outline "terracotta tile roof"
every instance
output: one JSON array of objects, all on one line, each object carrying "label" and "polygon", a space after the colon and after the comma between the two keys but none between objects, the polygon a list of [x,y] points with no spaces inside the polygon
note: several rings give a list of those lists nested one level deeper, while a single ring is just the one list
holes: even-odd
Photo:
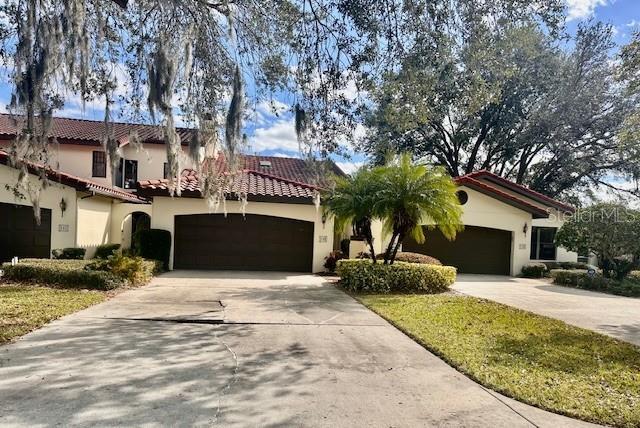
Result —
[{"label": "terracotta tile roof", "polygon": [[[106,127],[102,121],[80,119],[62,118],[57,117],[52,119],[50,137],[55,139],[62,144],[76,144],[97,145],[101,144]],[[143,143],[164,143],[162,128],[158,126],[117,122],[113,124],[114,135],[121,145],[127,144],[131,133],[136,132]],[[8,114],[0,114],[0,139],[12,139],[16,136],[22,117]],[[183,144],[187,144],[195,134],[196,130],[187,128],[176,128]]]},{"label": "terracotta tile roof", "polygon": [[477,179],[484,179],[489,181],[494,184],[507,188],[542,204],[553,207],[566,212],[575,212],[575,208],[570,205],[549,197],[543,194],[530,189],[524,186],[504,178],[487,170],[481,170],[462,176]]},{"label": "terracotta tile roof", "polygon": [[[57,182],[74,188],[79,191],[91,192],[113,198],[132,203],[149,203],[146,200],[134,194],[115,188],[107,186],[79,177],[43,166],[44,165],[33,163],[27,163],[28,168],[31,173],[37,174],[44,170],[47,176],[50,181]],[[0,149],[0,164],[9,165],[9,154]]]},{"label": "terracotta tile roof", "polygon": [[[324,183],[320,183],[311,167],[303,159],[261,156],[243,156],[241,160],[242,168],[229,187],[224,192],[231,193],[240,193],[245,192],[250,196],[260,197],[293,198],[313,198],[316,192],[322,188]],[[138,186],[138,192],[143,195],[156,196],[168,194],[168,180],[163,179],[139,181]],[[195,171],[186,170],[182,172],[180,190],[186,196],[199,196],[201,191],[199,179]],[[221,155],[216,162],[216,169],[223,174],[227,173],[223,157]],[[340,175],[345,174],[332,162],[328,162],[328,167],[331,172]],[[261,162],[269,162],[270,166],[261,166]]]},{"label": "terracotta tile roof", "polygon": [[454,180],[458,185],[463,185],[495,198],[503,202],[523,210],[532,214],[534,218],[548,218],[549,214],[546,210],[534,205],[523,199],[512,195],[482,181],[476,179],[467,175],[458,177]]}]

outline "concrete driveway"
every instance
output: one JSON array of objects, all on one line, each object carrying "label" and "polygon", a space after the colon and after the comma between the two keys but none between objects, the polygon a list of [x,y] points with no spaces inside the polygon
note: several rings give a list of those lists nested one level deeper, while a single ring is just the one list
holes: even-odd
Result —
[{"label": "concrete driveway", "polygon": [[318,276],[276,273],[174,272],[156,278],[150,286],[124,293],[107,302],[55,322],[0,349],[0,426],[358,426],[384,427],[415,426],[491,426],[495,427],[564,426],[588,426],[582,423],[518,403],[487,390],[462,375]]},{"label": "concrete driveway", "polygon": [[465,275],[461,274],[453,287],[454,290],[477,297],[488,299],[567,322],[574,325],[599,332],[640,346],[640,298],[631,298],[554,285],[548,280],[542,280],[483,275]]}]

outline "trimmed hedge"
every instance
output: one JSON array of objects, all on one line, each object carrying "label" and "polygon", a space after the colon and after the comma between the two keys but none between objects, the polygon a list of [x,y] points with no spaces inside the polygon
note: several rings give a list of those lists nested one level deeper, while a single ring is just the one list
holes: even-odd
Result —
[{"label": "trimmed hedge", "polygon": [[134,246],[138,254],[135,254],[146,259],[158,260],[163,262],[164,269],[169,269],[169,263],[171,243],[171,234],[169,231],[158,229],[149,229],[137,231],[134,237]]},{"label": "trimmed hedge", "polygon": [[617,281],[613,279],[605,278],[600,274],[589,275],[587,271],[581,270],[573,270],[553,269],[550,274],[553,279],[554,284],[606,293],[631,297],[640,297],[640,283],[635,280],[634,277],[629,277],[622,281]]},{"label": "trimmed hedge", "polygon": [[362,259],[349,259],[337,261],[337,272],[341,279],[340,284],[349,291],[358,292],[386,293],[395,292],[419,292],[434,293],[446,291],[456,280],[456,271],[455,267],[400,262],[396,262],[392,265],[385,265],[381,263],[373,264],[370,260]]},{"label": "trimmed hedge", "polygon": [[162,262],[155,260],[146,260],[140,257],[128,257],[117,253],[110,256],[106,259],[98,259],[87,266],[88,270],[109,272],[120,278],[124,283],[135,286],[144,284],[150,281],[154,275],[162,271]]},{"label": "trimmed hedge", "polygon": [[112,255],[120,249],[120,244],[104,244],[97,247],[94,256],[94,258],[103,259],[105,259]]},{"label": "trimmed hedge", "polygon": [[630,281],[639,282],[640,284],[640,271],[638,270],[633,270],[635,271],[631,271],[627,276],[627,279],[632,280]]},{"label": "trimmed hedge", "polygon": [[120,278],[110,272],[88,270],[83,267],[74,266],[69,264],[65,264],[60,260],[51,260],[50,263],[42,262],[31,263],[22,259],[17,265],[4,264],[5,278],[11,281],[29,282],[47,285],[52,285],[67,288],[105,290],[110,290],[124,285],[124,281]]},{"label": "trimmed hedge", "polygon": [[[431,256],[426,255],[418,253],[410,252],[397,252],[395,259],[396,262],[401,262],[423,264],[438,265],[442,265],[441,261]],[[382,260],[384,259],[384,253],[376,255],[376,258]]]},{"label": "trimmed hedge", "polygon": [[70,248],[56,249],[52,250],[52,254],[54,259],[63,260],[83,260],[87,249],[81,248],[76,248],[68,247]]},{"label": "trimmed hedge", "polygon": [[522,276],[526,278],[542,278],[547,271],[547,266],[543,263],[530,263],[522,266]]},{"label": "trimmed hedge", "polygon": [[586,263],[578,262],[561,262],[551,261],[549,262],[541,262],[546,266],[549,271],[556,269],[571,270],[588,270],[590,266]]},{"label": "trimmed hedge", "polygon": [[146,260],[139,258],[131,258],[118,255],[105,259],[97,259],[93,261],[83,260],[21,259],[18,264],[13,266],[9,263],[5,263],[2,267],[5,272],[4,278],[10,281],[28,282],[65,288],[103,290],[109,290],[128,285],[138,285],[146,283],[157,273],[161,271],[161,262],[152,260]]}]

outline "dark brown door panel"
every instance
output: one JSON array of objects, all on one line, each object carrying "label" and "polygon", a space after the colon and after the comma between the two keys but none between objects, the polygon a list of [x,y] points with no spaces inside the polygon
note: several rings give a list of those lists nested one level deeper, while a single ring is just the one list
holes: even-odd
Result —
[{"label": "dark brown door panel", "polygon": [[454,241],[449,241],[437,230],[430,230],[425,227],[426,241],[422,244],[418,244],[412,239],[406,239],[403,243],[403,251],[415,252],[433,256],[440,260],[443,264],[457,267],[459,273],[495,274],[510,275],[512,232],[496,229],[472,226],[466,226],[464,230],[458,234]]},{"label": "dark brown door panel", "polygon": [[314,224],[310,222],[269,216],[232,214],[225,216],[220,214],[175,215],[174,260],[174,267],[180,269],[258,270],[281,271],[295,271],[308,272],[312,270],[313,243]]},{"label": "dark brown door panel", "polygon": [[51,249],[50,247],[51,237],[51,209],[41,209],[41,224],[37,225],[35,221],[32,207],[5,203],[0,203],[0,262],[9,260],[15,256],[22,258],[28,257],[35,258],[49,258]]}]

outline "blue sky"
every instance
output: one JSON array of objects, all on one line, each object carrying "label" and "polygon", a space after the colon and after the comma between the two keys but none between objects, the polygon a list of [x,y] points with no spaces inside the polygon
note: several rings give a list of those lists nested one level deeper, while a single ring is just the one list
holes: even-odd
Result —
[{"label": "blue sky", "polygon": [[[246,131],[249,138],[248,152],[266,155],[285,156],[298,156],[298,148],[292,115],[285,111],[288,106],[275,100],[276,108],[283,112],[278,115],[274,115],[268,101],[252,107],[252,120],[247,122]],[[615,41],[620,45],[628,43],[631,32],[635,29],[640,29],[640,0],[566,0],[569,20],[567,25],[568,31],[573,32],[580,21],[592,18],[614,25]],[[83,109],[80,104],[78,98],[70,95],[64,110],[56,114],[60,116],[90,119],[102,120],[104,115],[102,102],[87,103]],[[363,162],[363,156],[354,152],[350,159],[336,158],[336,162],[346,171],[350,172]],[[10,96],[10,87],[5,81],[0,83],[0,109],[5,110]],[[356,132],[363,132],[360,128]]]}]

